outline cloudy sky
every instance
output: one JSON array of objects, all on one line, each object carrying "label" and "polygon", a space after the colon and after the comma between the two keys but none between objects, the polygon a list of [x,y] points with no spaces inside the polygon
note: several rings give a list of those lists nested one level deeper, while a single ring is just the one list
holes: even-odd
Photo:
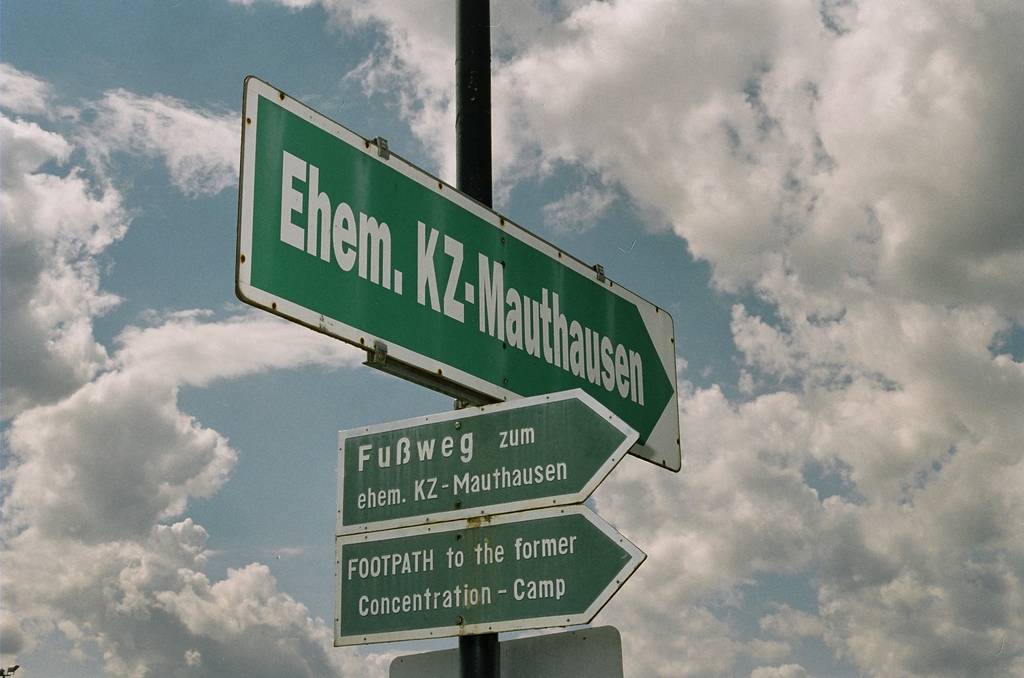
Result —
[{"label": "cloudy sky", "polygon": [[[493,4],[495,208],[673,313],[676,325],[683,465],[678,475],[627,457],[595,496],[599,513],[650,555],[596,622],[621,629],[627,676],[1024,676],[1024,23],[1024,5],[1016,0],[546,0]],[[398,154],[454,182],[453,5],[448,1],[278,0],[144,2],[7,0],[0,11],[0,157],[2,176],[2,479],[0,660],[24,666],[19,676],[383,676],[396,653],[453,646],[452,641],[333,649],[331,643],[336,430],[447,410],[451,400],[361,366],[362,355],[344,345],[239,304],[232,295],[242,77],[255,73],[365,137],[385,136]]]}]

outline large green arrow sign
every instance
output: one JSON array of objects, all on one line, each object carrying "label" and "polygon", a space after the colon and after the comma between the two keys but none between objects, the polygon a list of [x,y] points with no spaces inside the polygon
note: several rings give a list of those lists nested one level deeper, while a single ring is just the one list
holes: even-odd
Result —
[{"label": "large green arrow sign", "polygon": [[581,389],[340,432],[339,483],[337,534],[386,529],[484,515],[583,502],[637,440],[637,433]]},{"label": "large green arrow sign", "polygon": [[517,514],[337,537],[335,645],[344,645],[506,631],[588,623],[643,561],[646,555],[585,506],[540,509]]},{"label": "large green arrow sign", "polygon": [[484,403],[581,387],[638,431],[640,440],[631,453],[675,471],[680,468],[673,323],[668,313],[616,284],[603,275],[386,150],[385,144],[367,141],[252,76],[245,84],[236,291],[242,300],[374,352],[373,364],[460,397]]}]

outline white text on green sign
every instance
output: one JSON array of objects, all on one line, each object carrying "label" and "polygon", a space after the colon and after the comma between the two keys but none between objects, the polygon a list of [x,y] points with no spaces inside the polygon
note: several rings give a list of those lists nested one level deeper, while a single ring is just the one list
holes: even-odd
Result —
[{"label": "white text on green sign", "polygon": [[509,515],[337,537],[335,646],[588,623],[641,563],[646,555],[585,506],[533,510]]},{"label": "white text on green sign", "polygon": [[578,389],[570,391],[340,432],[338,534],[398,527],[584,501],[636,441],[637,433],[586,393]]},{"label": "white text on green sign", "polygon": [[393,155],[378,158],[377,147],[258,80],[249,77],[246,86],[236,291],[241,299],[370,350],[379,342],[387,346],[387,357],[433,378],[441,389],[448,383],[497,400],[581,388],[637,430],[641,438],[632,453],[673,470],[679,468],[678,413],[676,404],[674,334],[670,316],[561,251]]}]

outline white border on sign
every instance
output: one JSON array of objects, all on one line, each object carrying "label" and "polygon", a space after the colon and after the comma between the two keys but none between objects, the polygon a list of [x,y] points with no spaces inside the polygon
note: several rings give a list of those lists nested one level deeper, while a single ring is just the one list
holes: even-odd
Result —
[{"label": "white border on sign", "polygon": [[482,521],[473,521],[473,528],[536,520],[564,515],[580,514],[629,554],[629,559],[584,612],[577,614],[527,618],[502,622],[443,626],[382,633],[342,636],[340,615],[342,591],[341,565],[343,548],[346,544],[363,543],[430,533],[440,533],[471,528],[469,520],[457,521],[392,530],[336,537],[334,647],[352,645],[504,632],[551,627],[570,626],[589,623],[646,559],[646,554],[585,505],[554,507],[498,516]]},{"label": "white border on sign", "polygon": [[[636,442],[638,433],[593,397],[580,388],[555,393],[528,397],[497,404],[471,408],[346,430],[339,432],[338,482],[336,536],[449,521],[473,517],[521,511],[538,508],[581,503],[589,497]],[[399,430],[427,424],[467,419],[503,411],[573,399],[577,399],[624,435],[624,439],[578,492],[481,506],[364,523],[344,524],[344,469],[345,441],[351,437]]]},{"label": "white border on sign", "polygon": [[[244,80],[238,233],[236,259],[236,295],[245,302],[366,350],[372,350],[379,337],[276,296],[251,285],[251,271],[256,131],[258,127],[258,99],[262,97],[292,113],[466,210],[496,228],[586,277],[637,307],[673,392],[645,444],[633,446],[631,454],[673,471],[681,469],[674,327],[670,314],[609,279],[570,254],[521,227],[392,152],[384,159],[377,154],[377,145],[317,112],[269,84],[251,75]],[[520,394],[392,342],[388,344],[388,357],[499,400],[516,399]]]}]

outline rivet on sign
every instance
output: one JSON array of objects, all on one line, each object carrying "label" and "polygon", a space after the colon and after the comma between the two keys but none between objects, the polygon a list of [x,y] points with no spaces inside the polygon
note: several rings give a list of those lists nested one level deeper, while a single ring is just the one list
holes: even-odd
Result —
[{"label": "rivet on sign", "polygon": [[456,421],[454,424],[454,426],[457,430],[461,429],[462,426],[460,421]]},{"label": "rivet on sign", "polygon": [[275,310],[277,309],[277,306],[276,302],[273,302],[272,305],[272,309]]},{"label": "rivet on sign", "polygon": [[240,256],[240,262],[243,263],[245,262],[245,255],[243,254],[241,255]]},{"label": "rivet on sign", "polygon": [[285,95],[283,92],[279,92],[279,97],[282,101],[285,99]]},{"label": "rivet on sign", "polygon": [[250,117],[246,117],[246,124],[251,124],[252,122]]}]

